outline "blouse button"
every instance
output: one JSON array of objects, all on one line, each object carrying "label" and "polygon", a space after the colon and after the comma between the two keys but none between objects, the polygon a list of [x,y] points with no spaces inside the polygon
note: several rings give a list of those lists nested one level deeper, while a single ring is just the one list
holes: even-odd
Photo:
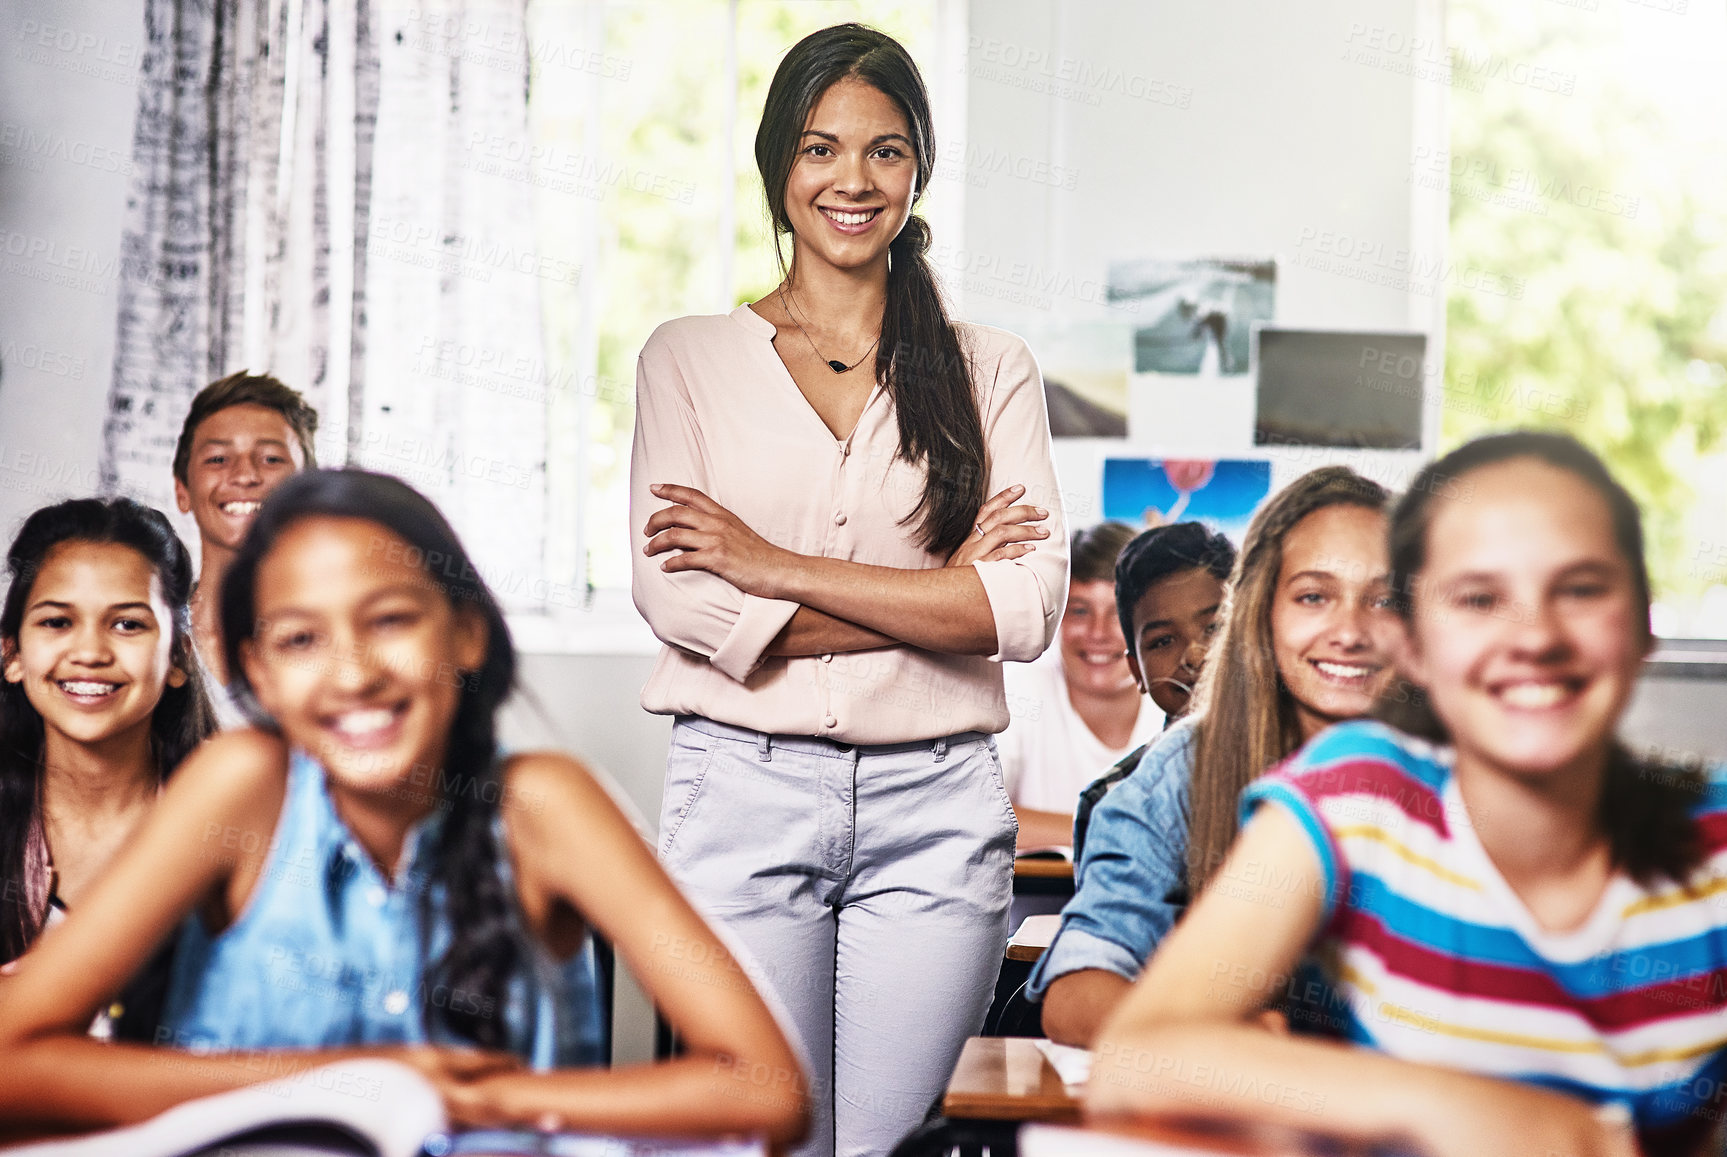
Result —
[{"label": "blouse button", "polygon": [[831,653],[827,653],[820,656],[820,660],[825,663],[831,663],[833,657]]},{"label": "blouse button", "polygon": [[835,514],[834,519],[835,524],[843,526],[846,522],[846,515],[842,512]]},{"label": "blouse button", "polygon": [[393,1016],[400,1016],[407,1010],[409,1002],[407,992],[400,990],[395,990],[386,995],[383,1002],[383,1006],[386,1012]]},{"label": "blouse button", "polygon": [[366,898],[369,904],[375,908],[383,907],[387,898],[385,891],[381,886],[373,885],[366,891]]},{"label": "blouse button", "polygon": [[837,718],[830,714],[825,717],[824,724],[828,729],[837,726]]}]

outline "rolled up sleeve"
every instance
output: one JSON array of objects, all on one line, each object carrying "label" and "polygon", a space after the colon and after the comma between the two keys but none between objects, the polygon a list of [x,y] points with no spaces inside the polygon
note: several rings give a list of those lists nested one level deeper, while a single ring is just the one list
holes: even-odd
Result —
[{"label": "rolled up sleeve", "polygon": [[1186,797],[1191,755],[1191,728],[1180,724],[1150,745],[1138,769],[1106,796],[1093,813],[1081,861],[1076,870],[1078,885],[1074,898],[1064,907],[1059,933],[1031,976],[1027,997],[1039,1001],[1055,979],[1078,970],[1096,967],[1134,981],[1155,949],[1184,910],[1187,843]]},{"label": "rolled up sleeve", "polygon": [[637,608],[661,642],[707,658],[713,668],[742,683],[761,663],[767,649],[798,609],[798,603],[749,596],[715,574],[694,570],[667,573],[660,568],[667,555],[646,556],[645,524],[652,513],[670,504],[649,492],[650,484],[671,483],[694,487],[723,503],[724,497],[713,493],[706,456],[677,361],[656,334],[642,351],[637,367],[636,418],[631,466],[632,596]]},{"label": "rolled up sleeve", "polygon": [[743,682],[761,663],[770,644],[786,626],[798,608],[798,603],[745,594],[728,633],[710,657],[710,665],[735,681]]},{"label": "rolled up sleeve", "polygon": [[985,592],[997,631],[997,649],[991,660],[1027,662],[1042,654],[1054,640],[1065,605],[1068,581],[1068,542],[1062,494],[1055,471],[1044,386],[1036,360],[1024,342],[1013,337],[999,359],[983,410],[985,438],[990,458],[988,496],[1018,482],[1027,488],[1021,502],[1043,506],[1050,514],[1042,524],[1051,533],[1030,552],[1017,559],[974,563]]},{"label": "rolled up sleeve", "polygon": [[1055,938],[1040,960],[1027,989],[1027,999],[1040,1002],[1051,983],[1063,976],[1088,969],[1107,971],[1133,982],[1143,965],[1143,960],[1118,943],[1087,931],[1083,928],[1064,922]]}]

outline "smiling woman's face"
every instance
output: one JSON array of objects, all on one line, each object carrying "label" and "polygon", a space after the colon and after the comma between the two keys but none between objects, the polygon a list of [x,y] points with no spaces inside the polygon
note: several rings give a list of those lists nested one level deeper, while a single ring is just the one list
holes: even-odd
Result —
[{"label": "smiling woman's face", "polygon": [[916,192],[917,166],[908,119],[895,101],[865,81],[849,77],[830,86],[813,106],[797,146],[798,153],[787,178],[784,201],[786,215],[793,229],[797,261],[818,261],[839,269],[852,270],[886,262],[887,248],[909,218]]}]

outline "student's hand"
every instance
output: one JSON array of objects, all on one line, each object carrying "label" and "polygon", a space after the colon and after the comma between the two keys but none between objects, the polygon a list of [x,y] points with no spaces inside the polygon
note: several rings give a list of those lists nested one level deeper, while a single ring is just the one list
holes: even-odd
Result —
[{"label": "student's hand", "polygon": [[[477,1129],[507,1127],[518,1123],[506,1119],[496,1089],[497,1081],[488,1077],[472,1080],[451,1082],[438,1086],[452,1128],[463,1129]],[[559,1129],[562,1123],[549,1121],[536,1122],[536,1126],[552,1132]]]},{"label": "student's hand", "polygon": [[417,1045],[378,1049],[367,1054],[407,1065],[424,1077],[435,1087],[448,1104],[467,1083],[502,1073],[516,1071],[522,1067],[520,1059],[510,1054],[478,1049]]},{"label": "student's hand", "polygon": [[654,484],[649,488],[655,496],[673,504],[650,515],[644,530],[649,539],[643,552],[650,556],[678,550],[661,564],[664,571],[704,570],[721,577],[745,593],[770,598],[778,596],[778,580],[793,557],[792,553],[768,543],[738,518],[700,490],[675,484]]},{"label": "student's hand", "polygon": [[446,1112],[453,1129],[533,1129],[542,1132],[559,1132],[574,1127],[566,1112],[545,1105],[558,1097],[547,1074],[523,1070],[509,1073],[494,1073],[472,1080],[452,1083],[440,1088]]},{"label": "student's hand", "polygon": [[968,566],[976,562],[1018,558],[1034,549],[1037,541],[1049,537],[1047,528],[1035,525],[1048,517],[1048,510],[1032,505],[1011,505],[1026,492],[1024,485],[1014,484],[993,496],[979,509],[974,532],[950,557],[945,566],[952,567]]}]

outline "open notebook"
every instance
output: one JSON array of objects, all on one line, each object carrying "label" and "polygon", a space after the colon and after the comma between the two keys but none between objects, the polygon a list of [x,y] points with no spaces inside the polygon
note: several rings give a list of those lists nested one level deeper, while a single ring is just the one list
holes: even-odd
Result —
[{"label": "open notebook", "polygon": [[283,1079],[188,1102],[138,1125],[79,1138],[0,1149],[2,1157],[460,1157],[536,1155],[551,1157],[765,1157],[765,1147],[754,1141],[709,1141],[496,1131],[450,1134],[441,1101],[433,1086],[408,1067],[384,1060],[359,1060],[323,1066]]},{"label": "open notebook", "polygon": [[428,1136],[443,1133],[447,1123],[440,1098],[431,1085],[407,1066],[383,1060],[359,1060],[323,1066],[282,1079],[184,1103],[137,1125],[78,1138],[4,1149],[5,1157],[210,1157],[330,1157],[363,1154],[369,1157],[418,1157]]}]

